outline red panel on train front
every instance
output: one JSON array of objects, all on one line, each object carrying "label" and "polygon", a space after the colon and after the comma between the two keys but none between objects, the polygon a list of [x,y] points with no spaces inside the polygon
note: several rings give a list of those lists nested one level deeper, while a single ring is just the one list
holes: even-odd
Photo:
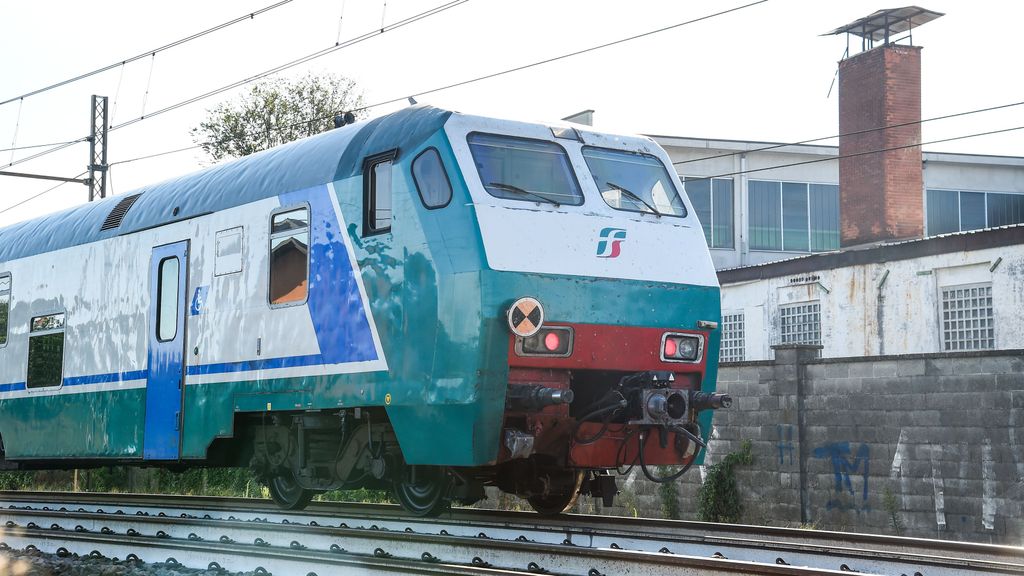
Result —
[{"label": "red panel on train front", "polygon": [[[545,323],[545,327],[570,326],[574,331],[574,342],[572,354],[565,358],[525,357],[517,355],[515,351],[515,336],[509,335],[509,366],[516,367],[609,370],[626,371],[665,370],[676,372],[704,372],[708,333],[688,330],[584,324],[563,324]],[[701,335],[705,338],[705,351],[698,363],[661,361],[662,338],[666,332]]]}]

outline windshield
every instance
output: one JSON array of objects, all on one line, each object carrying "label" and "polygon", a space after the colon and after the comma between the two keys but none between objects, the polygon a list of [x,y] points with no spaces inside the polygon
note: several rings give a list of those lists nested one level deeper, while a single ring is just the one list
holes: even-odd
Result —
[{"label": "windshield", "polygon": [[583,147],[583,155],[599,189],[603,198],[609,206],[616,209],[646,213],[656,215],[664,215],[681,217],[686,216],[686,208],[678,193],[672,177],[658,158],[650,155],[589,147]]},{"label": "windshield", "polygon": [[468,143],[483,185],[490,195],[500,198],[551,204],[557,206],[563,204],[578,205],[583,202],[582,193],[573,173],[567,154],[562,147],[552,142],[487,134],[473,133],[468,136]]}]

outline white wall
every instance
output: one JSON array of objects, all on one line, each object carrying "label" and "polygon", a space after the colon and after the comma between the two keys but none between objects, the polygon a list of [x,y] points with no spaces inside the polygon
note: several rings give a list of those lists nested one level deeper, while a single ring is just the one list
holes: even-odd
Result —
[{"label": "white wall", "polygon": [[996,349],[1024,349],[1024,244],[937,255],[907,260],[861,265],[761,280],[722,285],[722,314],[743,312],[745,323],[745,360],[772,359],[770,346],[779,343],[779,305],[818,300],[821,307],[823,357],[838,357],[939,352],[943,351],[940,330],[940,290],[944,287],[991,282]]}]

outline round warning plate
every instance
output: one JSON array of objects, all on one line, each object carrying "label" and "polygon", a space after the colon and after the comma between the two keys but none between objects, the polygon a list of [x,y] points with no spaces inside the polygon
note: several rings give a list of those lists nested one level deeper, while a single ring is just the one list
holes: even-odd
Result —
[{"label": "round warning plate", "polygon": [[544,313],[542,305],[535,298],[529,297],[524,297],[517,300],[509,309],[507,314],[509,326],[512,332],[516,335],[522,337],[528,337],[533,335],[539,331],[543,324],[544,318]]}]

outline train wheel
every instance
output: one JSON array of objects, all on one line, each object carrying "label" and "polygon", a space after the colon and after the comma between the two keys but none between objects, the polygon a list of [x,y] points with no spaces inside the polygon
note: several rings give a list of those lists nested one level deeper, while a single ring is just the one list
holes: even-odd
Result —
[{"label": "train wheel", "polygon": [[305,508],[313,498],[314,494],[312,490],[305,489],[300,486],[291,475],[278,475],[271,478],[268,483],[269,492],[274,502],[280,507],[287,510],[300,510]]},{"label": "train wheel", "polygon": [[551,493],[544,495],[536,495],[528,497],[527,501],[535,511],[544,516],[553,516],[561,514],[574,506],[579,496],[581,486],[586,473],[582,471],[565,470],[548,475],[551,482]]},{"label": "train wheel", "polygon": [[451,502],[449,496],[451,481],[444,468],[433,466],[406,466],[403,472],[402,478],[394,482],[394,494],[403,508],[413,515],[421,517],[439,515],[449,508]]}]

